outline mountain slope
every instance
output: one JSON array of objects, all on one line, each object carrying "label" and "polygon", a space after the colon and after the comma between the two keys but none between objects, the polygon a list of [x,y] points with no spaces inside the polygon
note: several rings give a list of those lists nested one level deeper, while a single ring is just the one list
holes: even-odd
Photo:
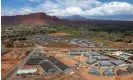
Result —
[{"label": "mountain slope", "polygon": [[23,15],[9,16],[2,16],[1,19],[2,24],[24,24],[37,25],[41,25],[56,24],[60,23],[64,20],[61,20],[58,18],[54,16],[50,16],[45,14],[46,13],[32,13],[27,15]]}]

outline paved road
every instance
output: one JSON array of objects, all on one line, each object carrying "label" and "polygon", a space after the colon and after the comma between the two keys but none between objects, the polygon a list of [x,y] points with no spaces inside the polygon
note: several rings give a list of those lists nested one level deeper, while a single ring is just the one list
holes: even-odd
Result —
[{"label": "paved road", "polygon": [[15,69],[8,74],[7,74],[3,80],[11,80],[11,78],[14,74],[15,76],[15,74],[26,62],[27,60],[28,62],[29,57],[33,54],[39,49],[37,48],[33,48],[33,51],[29,53],[29,55],[22,61],[20,63]]}]

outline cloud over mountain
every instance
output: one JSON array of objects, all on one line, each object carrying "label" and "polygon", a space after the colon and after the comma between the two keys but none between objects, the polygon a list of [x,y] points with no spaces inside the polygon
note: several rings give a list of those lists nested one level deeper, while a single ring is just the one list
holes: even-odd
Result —
[{"label": "cloud over mountain", "polygon": [[[29,0],[33,5],[34,3],[31,2],[36,2],[36,3],[36,5],[32,6],[28,6],[28,5],[20,7],[21,8],[3,8],[2,6],[2,15],[11,15],[24,14],[38,12],[45,12],[50,15],[55,16],[67,16],[78,15],[86,17],[90,17],[103,16],[101,17],[106,16],[110,16],[115,15],[113,16],[120,15],[132,15],[133,17],[133,5],[132,3],[124,2],[115,1],[109,2],[104,2],[101,0]],[[131,18],[132,20],[132,17]]]}]

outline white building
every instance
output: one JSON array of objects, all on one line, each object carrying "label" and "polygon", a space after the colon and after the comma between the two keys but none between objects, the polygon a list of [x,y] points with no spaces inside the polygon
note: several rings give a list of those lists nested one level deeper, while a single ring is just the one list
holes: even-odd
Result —
[{"label": "white building", "polygon": [[16,74],[20,74],[18,75],[22,74],[35,73],[37,72],[37,69],[35,68],[22,68],[16,72],[18,73]]}]

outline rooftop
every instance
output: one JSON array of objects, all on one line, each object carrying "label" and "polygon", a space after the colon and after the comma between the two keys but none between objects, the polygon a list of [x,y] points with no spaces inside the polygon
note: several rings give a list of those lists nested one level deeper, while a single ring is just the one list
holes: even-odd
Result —
[{"label": "rooftop", "polygon": [[63,71],[69,68],[68,66],[60,61],[54,64]]},{"label": "rooftop", "polygon": [[53,63],[55,63],[59,61],[58,59],[52,56],[50,56],[46,58]]},{"label": "rooftop", "polygon": [[102,67],[110,67],[115,66],[109,61],[99,61],[99,65]]},{"label": "rooftop", "polygon": [[94,68],[92,69],[87,73],[94,75],[98,75],[99,77],[100,73],[98,70],[99,69]]},{"label": "rooftop", "polygon": [[106,76],[115,76],[115,73],[112,71],[108,69],[106,69],[105,71],[104,69],[103,75]]},{"label": "rooftop", "polygon": [[97,52],[92,52],[92,55],[95,56],[101,56],[101,54]]},{"label": "rooftop", "polygon": [[49,73],[54,71],[55,73],[58,69],[55,67],[53,67],[55,66],[48,61],[43,61],[40,65],[43,69],[45,72]]},{"label": "rooftop", "polygon": [[94,57],[98,60],[108,60],[110,59],[106,56],[96,56]]},{"label": "rooftop", "polygon": [[93,64],[94,63],[98,61],[95,59],[88,59],[86,62],[89,64]]},{"label": "rooftop", "polygon": [[118,69],[116,73],[117,73],[118,76],[124,76],[130,74],[125,70]]},{"label": "rooftop", "polygon": [[111,62],[112,63],[117,66],[120,65],[125,64],[125,62],[121,60],[110,60]]}]

